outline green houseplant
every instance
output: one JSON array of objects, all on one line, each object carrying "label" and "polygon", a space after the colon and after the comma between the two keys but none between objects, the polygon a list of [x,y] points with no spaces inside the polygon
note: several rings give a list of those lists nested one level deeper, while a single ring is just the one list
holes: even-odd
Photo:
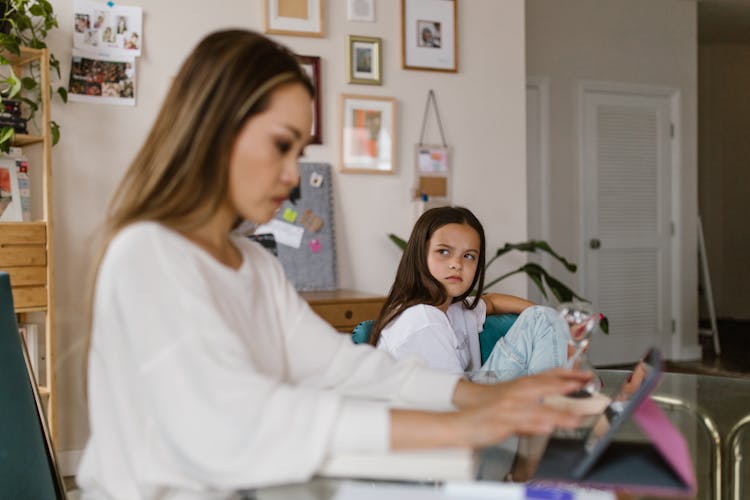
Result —
[{"label": "green houseplant", "polygon": [[[67,90],[62,86],[46,89],[42,89],[39,61],[28,62],[27,76],[19,77],[13,63],[8,55],[20,55],[22,46],[37,49],[47,48],[45,40],[49,32],[59,26],[52,5],[48,0],[0,0],[0,100],[13,99],[23,102],[23,117],[31,123],[40,107],[42,92],[56,93],[63,101],[67,103]],[[15,139],[15,130],[14,126],[2,125],[0,129],[0,150],[7,152]],[[53,54],[49,52],[49,65],[60,80],[60,64]],[[50,129],[53,145],[59,141],[59,125],[51,120]]]},{"label": "green houseplant", "polygon": [[[522,273],[526,274],[537,287],[545,298],[549,298],[547,290],[549,290],[558,302],[566,302],[574,300],[579,300],[585,302],[590,302],[579,295],[559,280],[551,275],[540,264],[529,262],[516,269],[489,280],[485,285],[486,289],[511,276]],[[538,240],[530,240],[525,242],[515,243],[507,243],[494,254],[485,264],[485,271],[495,261],[512,251],[517,251],[533,253],[542,252],[549,254],[564,266],[567,271],[573,273],[577,272],[577,266],[555,252],[546,241]],[[406,248],[406,241],[391,232],[388,236],[402,251]],[[600,328],[604,333],[608,333],[608,320],[604,315],[600,321]]]}]

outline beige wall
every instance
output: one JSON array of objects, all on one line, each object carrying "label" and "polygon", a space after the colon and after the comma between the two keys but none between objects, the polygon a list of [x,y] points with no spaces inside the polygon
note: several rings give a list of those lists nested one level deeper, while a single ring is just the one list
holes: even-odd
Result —
[{"label": "beige wall", "polygon": [[750,54],[750,45],[711,44],[699,46],[699,90],[700,96],[699,117],[699,200],[717,316],[721,318],[750,319],[750,236],[750,227],[747,216],[750,197],[750,170],[747,160],[750,156]]},{"label": "beige wall", "polygon": [[[414,207],[409,197],[413,179],[413,149],[418,140],[426,93],[431,87],[436,91],[447,139],[454,150],[453,202],[471,207],[485,223],[490,250],[526,236],[524,56],[524,6],[522,0],[473,0],[459,3],[459,74],[400,70],[400,16],[397,0],[377,1],[376,23],[347,23],[345,0],[328,0],[325,38],[277,37],[298,53],[322,56],[324,146],[310,146],[306,159],[338,163],[338,95],[342,92],[392,96],[398,100],[398,170],[394,176],[335,174],[334,188],[340,285],[377,293],[387,292],[400,254],[385,236],[389,231],[407,236],[414,220]],[[171,78],[193,45],[207,32],[223,27],[261,28],[261,0],[224,0],[212,3],[193,0],[177,2],[134,0],[127,3],[144,7],[144,53],[137,63],[137,107],[123,107],[74,103],[54,105],[53,116],[62,127],[62,142],[53,149],[55,236],[60,451],[81,450],[88,435],[83,378],[85,334],[84,309],[87,293],[87,275],[94,250],[90,244],[102,219],[107,200],[150,127]],[[344,40],[347,33],[383,37],[384,65],[384,86],[376,87],[345,84]],[[50,47],[62,62],[64,79],[69,73],[72,33],[72,2],[53,0],[61,28],[51,36]],[[436,141],[440,138],[433,122],[427,140]],[[516,282],[508,291],[522,293],[524,282]]]},{"label": "beige wall", "polygon": [[677,239],[679,237],[681,289],[675,290],[677,329],[671,358],[690,357],[697,353],[697,279],[696,242],[697,182],[696,135],[697,61],[696,4],[682,0],[526,0],[527,75],[549,78],[550,124],[549,166],[550,172],[550,241],[557,250],[580,261],[580,212],[578,134],[578,85],[581,80],[650,85],[679,89],[681,119],[679,125],[681,143],[678,188]]}]

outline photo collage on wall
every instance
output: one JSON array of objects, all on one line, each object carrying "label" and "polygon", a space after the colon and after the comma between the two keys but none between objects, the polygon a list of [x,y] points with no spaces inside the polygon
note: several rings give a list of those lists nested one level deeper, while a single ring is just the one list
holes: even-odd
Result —
[{"label": "photo collage on wall", "polygon": [[136,57],[141,55],[143,42],[142,29],[142,8],[136,7],[115,5],[111,2],[105,3],[93,2],[85,0],[75,0],[73,50],[68,92],[71,101],[127,105],[134,106],[136,89]]}]

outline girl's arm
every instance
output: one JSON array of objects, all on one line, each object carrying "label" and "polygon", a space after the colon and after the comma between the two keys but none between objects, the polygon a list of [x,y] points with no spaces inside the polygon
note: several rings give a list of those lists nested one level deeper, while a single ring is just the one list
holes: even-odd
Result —
[{"label": "girl's arm", "polygon": [[514,434],[532,435],[549,433],[556,428],[573,428],[579,425],[580,417],[568,412],[553,408],[542,403],[544,396],[567,393],[578,389],[590,376],[586,374],[562,369],[555,369],[537,375],[520,378],[509,382],[490,385],[475,384],[465,380],[459,381],[454,392],[453,401],[460,411],[454,412],[434,413],[410,410],[391,410],[391,428],[390,447],[395,450],[434,447],[480,447],[497,443]]},{"label": "girl's arm", "polygon": [[493,293],[489,293],[481,296],[487,306],[487,315],[493,314],[512,313],[518,314],[527,308],[534,305],[534,303],[522,298],[510,295]]}]

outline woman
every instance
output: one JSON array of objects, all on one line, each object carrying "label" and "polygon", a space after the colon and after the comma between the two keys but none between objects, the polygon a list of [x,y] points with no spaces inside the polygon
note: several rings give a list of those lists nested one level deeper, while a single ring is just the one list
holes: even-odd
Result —
[{"label": "woman", "polygon": [[[89,412],[91,433],[77,477],[85,498],[221,498],[234,490],[308,479],[327,455],[337,452],[453,446],[481,446],[500,441],[511,433],[544,433],[556,426],[573,427],[579,422],[575,416],[539,405],[540,397],[576,390],[586,378],[564,370],[511,383],[485,387],[390,357],[367,346],[356,346],[316,316],[288,282],[278,261],[258,244],[232,234],[232,229],[242,218],[258,224],[269,221],[298,181],[297,162],[310,138],[312,85],[291,52],[253,32],[233,30],[213,33],[205,37],[182,64],[149,135],[116,192],[106,222],[106,240],[94,290],[89,372]],[[389,409],[392,401],[414,406],[455,407],[460,411],[439,413]]]}]

